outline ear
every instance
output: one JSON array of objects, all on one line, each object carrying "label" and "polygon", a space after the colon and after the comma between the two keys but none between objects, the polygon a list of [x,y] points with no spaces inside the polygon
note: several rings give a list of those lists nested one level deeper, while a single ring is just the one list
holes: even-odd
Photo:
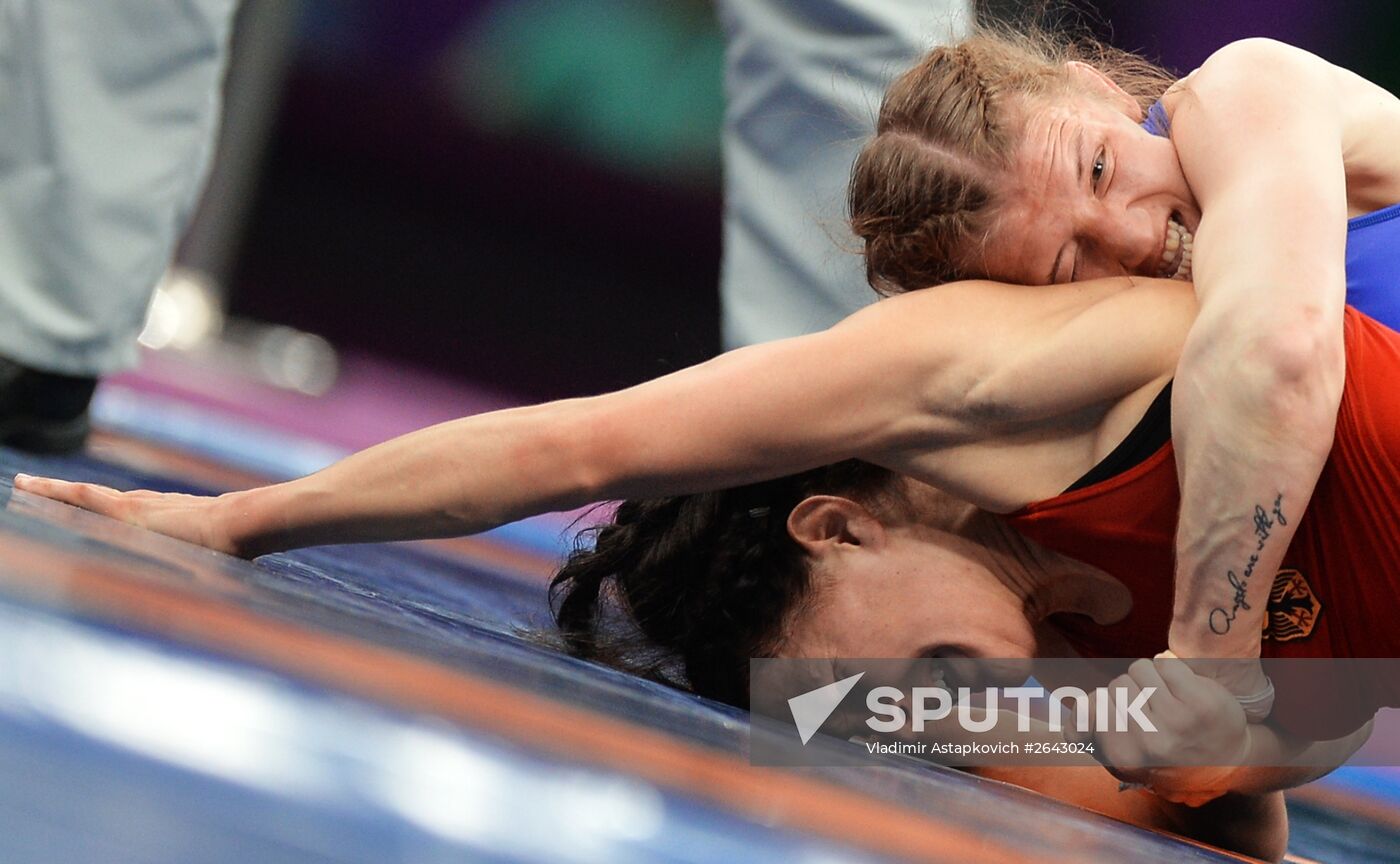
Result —
[{"label": "ear", "polygon": [[830,495],[815,495],[802,500],[791,512],[786,523],[790,536],[810,554],[816,556],[831,552],[840,547],[878,546],[885,541],[885,529],[877,518],[864,506],[848,498]]},{"label": "ear", "polygon": [[1081,61],[1069,61],[1064,65],[1071,78],[1100,96],[1107,98],[1109,102],[1136,122],[1143,120],[1143,112],[1137,100],[1114,81],[1111,77],[1092,65]]}]

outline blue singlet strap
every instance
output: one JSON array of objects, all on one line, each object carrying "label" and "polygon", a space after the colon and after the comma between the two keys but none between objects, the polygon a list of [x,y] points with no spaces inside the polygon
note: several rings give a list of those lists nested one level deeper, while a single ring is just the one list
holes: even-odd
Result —
[{"label": "blue singlet strap", "polygon": [[1141,123],[1142,127],[1152,134],[1161,137],[1170,137],[1170,121],[1160,100],[1151,105],[1147,111],[1145,119]]}]

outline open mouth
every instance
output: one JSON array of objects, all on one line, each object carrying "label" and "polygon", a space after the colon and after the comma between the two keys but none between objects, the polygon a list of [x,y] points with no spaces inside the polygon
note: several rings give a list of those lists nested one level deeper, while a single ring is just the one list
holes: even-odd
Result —
[{"label": "open mouth", "polygon": [[1170,215],[1166,228],[1164,245],[1157,275],[1161,277],[1185,280],[1190,280],[1192,275],[1193,235],[1181,222],[1179,214],[1174,212]]}]

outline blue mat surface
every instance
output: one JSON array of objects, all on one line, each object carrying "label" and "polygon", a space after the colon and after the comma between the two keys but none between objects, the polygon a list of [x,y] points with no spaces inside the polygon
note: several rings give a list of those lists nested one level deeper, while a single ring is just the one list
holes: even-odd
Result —
[{"label": "blue mat surface", "polygon": [[384,862],[389,861],[728,862],[741,860],[859,862],[879,860],[874,856],[758,824],[628,777],[547,759],[510,745],[295,684],[253,669],[86,621],[60,617],[7,600],[0,603],[0,819],[0,860],[8,862]]}]

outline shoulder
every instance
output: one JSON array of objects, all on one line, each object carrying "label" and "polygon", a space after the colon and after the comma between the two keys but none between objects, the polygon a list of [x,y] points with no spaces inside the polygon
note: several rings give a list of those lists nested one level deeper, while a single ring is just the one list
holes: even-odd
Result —
[{"label": "shoulder", "polygon": [[1266,108],[1274,100],[1295,101],[1312,93],[1321,94],[1334,78],[1337,68],[1327,61],[1303,49],[1273,39],[1251,38],[1230,43],[1214,52],[1199,68],[1173,86],[1164,100],[1169,111],[1185,102],[1200,102],[1236,112],[1263,103]]},{"label": "shoulder", "polygon": [[1260,63],[1288,62],[1325,63],[1322,59],[1302,48],[1274,39],[1262,37],[1252,37],[1231,42],[1214,51],[1207,60],[1205,65],[1215,65],[1223,67],[1238,64],[1253,66],[1256,70]]},{"label": "shoulder", "polygon": [[1171,122],[1172,140],[1187,178],[1202,205],[1225,190],[1250,188],[1249,197],[1274,184],[1284,182],[1289,191],[1298,186],[1296,171],[1319,177],[1340,163],[1344,124],[1341,101],[1341,69],[1306,51],[1271,39],[1252,39],[1236,42],[1219,49],[1179,87],[1163,99]]},{"label": "shoulder", "polygon": [[1199,83],[1207,83],[1222,80],[1259,86],[1266,86],[1282,77],[1289,79],[1299,76],[1328,76],[1335,67],[1329,62],[1306,50],[1277,40],[1265,38],[1250,38],[1229,43],[1213,53],[1191,77]]}]

